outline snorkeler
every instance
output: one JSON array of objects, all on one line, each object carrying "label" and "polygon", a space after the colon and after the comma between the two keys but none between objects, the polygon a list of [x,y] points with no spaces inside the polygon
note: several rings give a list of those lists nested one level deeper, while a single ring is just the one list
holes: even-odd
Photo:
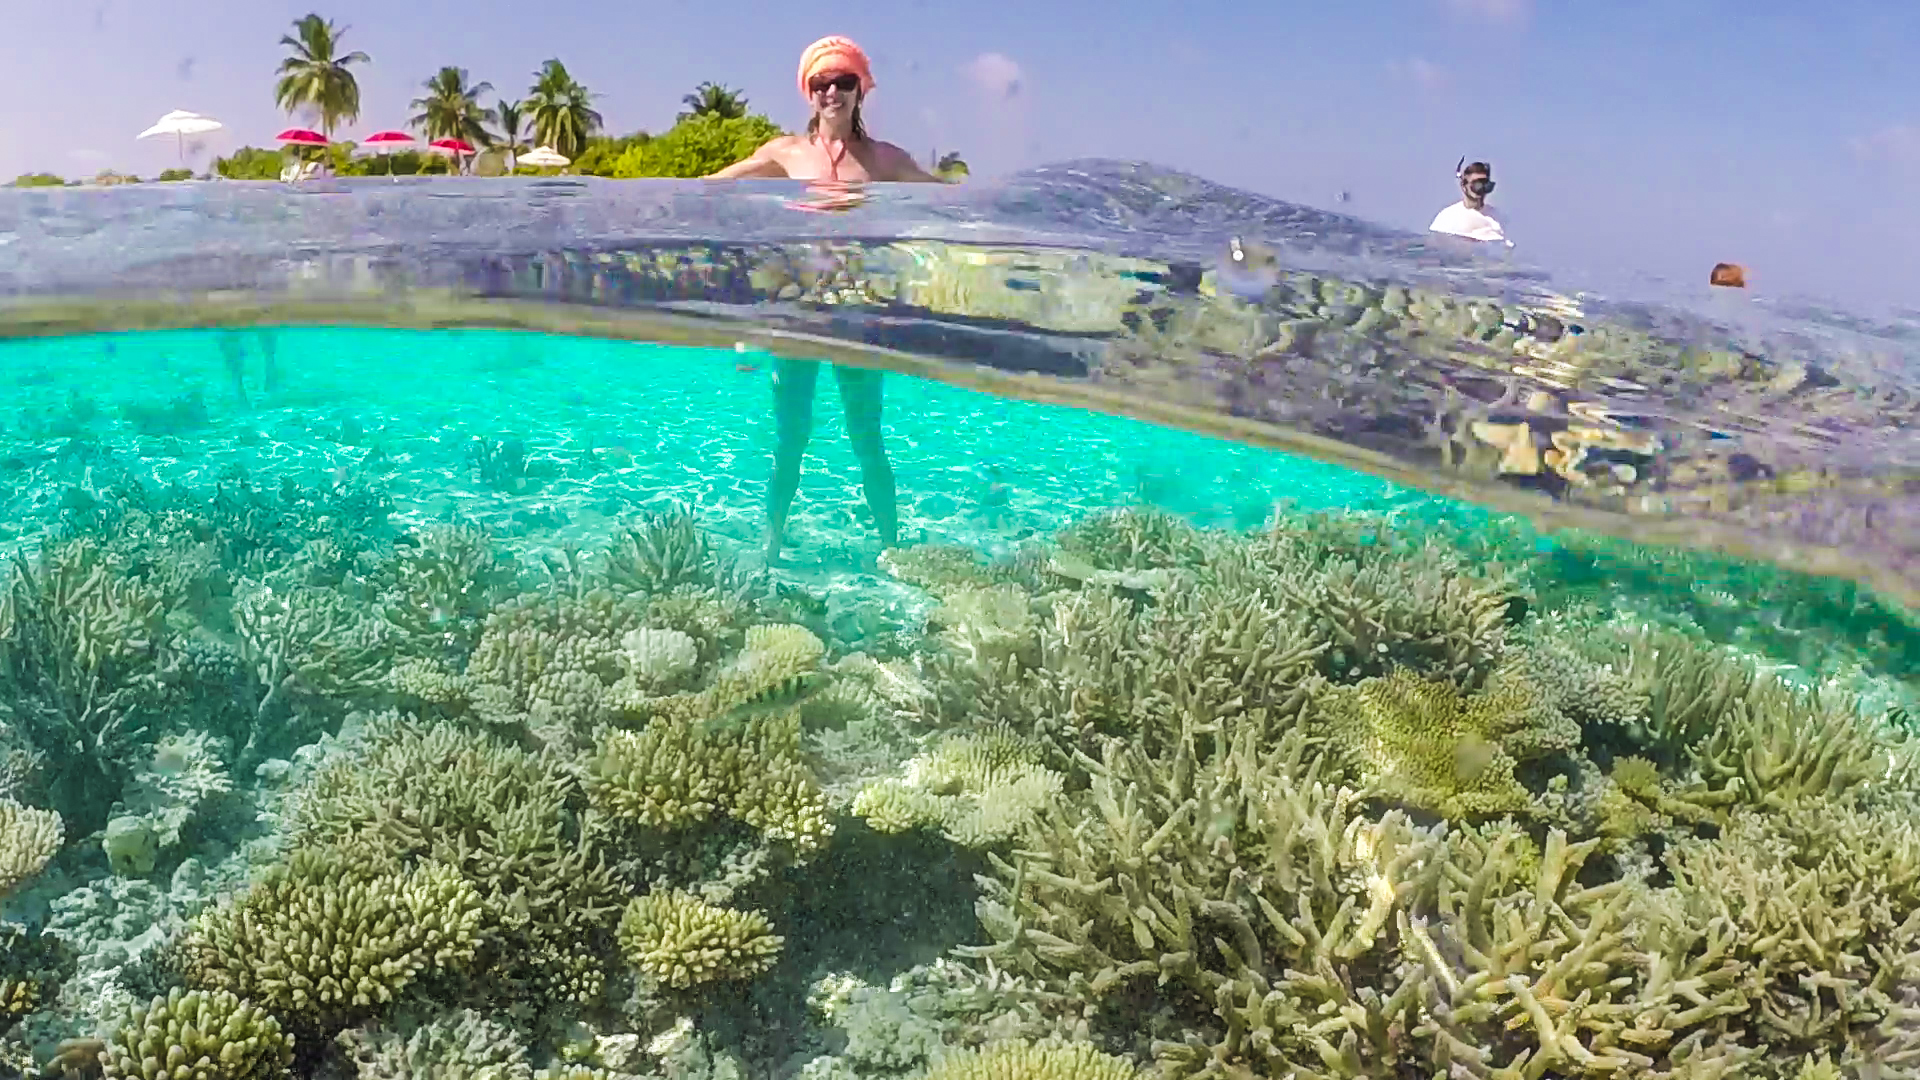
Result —
[{"label": "snorkeler", "polygon": [[1456,167],[1456,175],[1462,195],[1461,200],[1442,209],[1432,221],[1429,231],[1459,236],[1478,241],[1504,243],[1511,248],[1512,243],[1506,239],[1501,223],[1488,212],[1485,199],[1495,188],[1489,165],[1483,161]]},{"label": "snorkeler", "polygon": [[[919,166],[904,149],[869,137],[861,118],[860,105],[875,83],[865,51],[846,37],[828,36],[807,47],[799,64],[799,87],[812,109],[805,136],[780,136],[764,144],[749,157],[714,174],[712,178],[778,177],[838,183],[873,181],[942,182]],[[769,495],[766,555],[770,564],[778,558],[791,505],[797,493],[805,450],[811,434],[812,405],[820,362],[779,357],[772,372],[777,438]],[[850,442],[861,467],[863,493],[884,546],[893,547],[898,542],[898,517],[894,480],[881,437],[882,377],[880,371],[834,366]]]}]

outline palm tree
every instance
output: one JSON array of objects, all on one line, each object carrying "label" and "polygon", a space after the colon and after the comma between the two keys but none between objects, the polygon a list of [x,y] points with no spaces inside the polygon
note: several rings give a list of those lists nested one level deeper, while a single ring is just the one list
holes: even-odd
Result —
[{"label": "palm tree", "polygon": [[318,112],[321,130],[330,140],[336,127],[343,122],[351,123],[358,118],[360,108],[359,87],[350,65],[368,62],[369,57],[359,50],[336,56],[345,29],[313,13],[295,21],[295,34],[282,36],[280,43],[293,51],[280,65],[275,102],[289,114],[306,107]]},{"label": "palm tree", "polygon": [[509,171],[513,168],[514,156],[528,148],[523,140],[527,124],[522,103],[501,98],[489,112],[489,118],[497,127],[498,133],[494,140],[496,146],[504,150],[507,156],[506,166]]},{"label": "palm tree", "polygon": [[712,82],[703,82],[695,88],[694,92],[683,97],[682,102],[689,108],[676,118],[682,121],[697,116],[712,115],[720,119],[736,119],[744,117],[747,112],[747,98],[739,92]]},{"label": "palm tree", "polygon": [[535,141],[569,158],[577,158],[591,135],[600,129],[603,117],[590,107],[594,96],[574,79],[558,59],[550,59],[541,68],[524,104],[528,109]]},{"label": "palm tree", "polygon": [[408,121],[430,140],[458,139],[478,148],[488,144],[492,134],[483,126],[489,112],[479,105],[477,97],[492,90],[490,83],[468,84],[468,70],[449,65],[442,68],[423,84],[428,94],[412,101],[409,106],[420,111]]},{"label": "palm tree", "polygon": [[940,155],[932,171],[936,175],[943,179],[953,179],[970,175],[970,168],[959,153],[950,151],[945,154]]}]

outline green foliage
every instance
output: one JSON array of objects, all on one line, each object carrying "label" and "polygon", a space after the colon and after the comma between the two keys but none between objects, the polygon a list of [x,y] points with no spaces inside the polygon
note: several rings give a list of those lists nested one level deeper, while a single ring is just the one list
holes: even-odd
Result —
[{"label": "green foliage", "polygon": [[757,114],[727,120],[707,113],[684,119],[668,131],[626,151],[614,164],[610,175],[622,178],[651,177],[693,178],[707,175],[748,156],[769,140],[784,133],[767,117]]},{"label": "green foliage", "polygon": [[28,173],[17,176],[10,186],[23,188],[28,187],[49,187],[66,185],[67,181],[57,175],[49,173]]},{"label": "green foliage", "polygon": [[223,178],[235,180],[277,180],[286,164],[283,154],[278,150],[246,146],[238,149],[228,156],[216,158],[213,164],[213,171]]},{"label": "green foliage", "polygon": [[573,159],[572,171],[577,174],[609,177],[616,176],[614,170],[619,159],[628,152],[647,143],[653,137],[645,132],[637,132],[630,135],[617,137],[594,137],[587,140],[586,147],[579,156]]},{"label": "green foliage", "polygon": [[189,180],[193,178],[192,170],[181,168],[164,169],[157,177],[158,182],[173,182]]},{"label": "green foliage", "polygon": [[320,128],[329,138],[341,122],[351,123],[358,118],[360,109],[359,87],[351,68],[370,59],[364,52],[356,51],[341,55],[338,50],[344,28],[313,13],[295,21],[295,34],[283,36],[280,43],[293,51],[281,64],[275,91],[276,104],[288,113],[309,107],[319,114]]},{"label": "green foliage", "polygon": [[952,182],[970,175],[970,168],[958,152],[949,152],[940,156],[931,171],[940,178]]}]

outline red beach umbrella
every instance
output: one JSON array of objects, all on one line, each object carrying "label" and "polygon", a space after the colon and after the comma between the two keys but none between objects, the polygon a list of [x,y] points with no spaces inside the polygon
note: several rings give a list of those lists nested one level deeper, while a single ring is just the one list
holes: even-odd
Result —
[{"label": "red beach umbrella", "polygon": [[361,145],[388,148],[411,144],[415,141],[413,136],[408,132],[397,130],[388,130],[375,133],[362,140]]},{"label": "red beach umbrella", "polygon": [[453,138],[444,138],[431,141],[428,145],[433,149],[456,155],[472,154],[476,152],[475,147],[464,140]]},{"label": "red beach umbrella", "polygon": [[289,129],[277,135],[276,140],[284,145],[295,145],[317,147],[325,147],[329,145],[330,141],[324,134],[307,129]]}]

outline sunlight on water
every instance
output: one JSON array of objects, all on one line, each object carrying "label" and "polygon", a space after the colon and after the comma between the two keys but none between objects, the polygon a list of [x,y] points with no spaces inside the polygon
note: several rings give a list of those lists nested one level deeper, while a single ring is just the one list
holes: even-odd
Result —
[{"label": "sunlight on water", "polygon": [[[1892,327],[1628,304],[1570,292],[1358,223],[1107,163],[916,209],[857,242],[813,222],[775,231],[743,200],[702,240],[681,196],[475,186],[454,196],[224,194],[224,207],[0,201],[2,245],[0,542],[10,559],[0,639],[0,1075],[145,1075],[207,1057],[211,1077],[810,1078],[1469,1076],[1903,1077],[1920,1051],[1919,757],[1920,621],[1905,607],[1909,454]],[[1049,244],[962,244],[910,233],[960,229],[1052,230]],[[397,255],[407,205],[443,232],[431,258]]]}]

